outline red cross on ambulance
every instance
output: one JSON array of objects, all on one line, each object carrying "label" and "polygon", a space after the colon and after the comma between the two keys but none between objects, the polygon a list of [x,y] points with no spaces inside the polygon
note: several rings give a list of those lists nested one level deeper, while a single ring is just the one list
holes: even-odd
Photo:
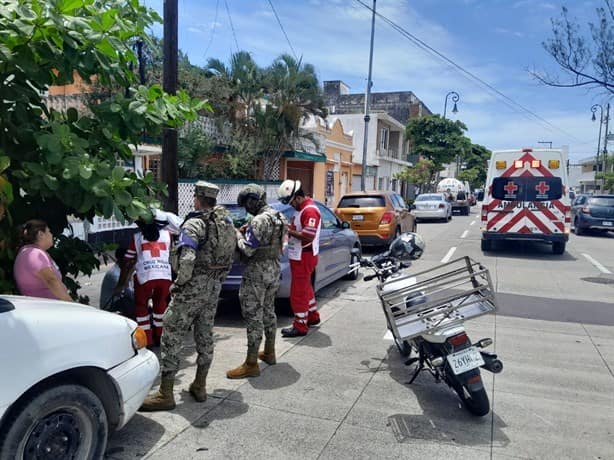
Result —
[{"label": "red cross on ambulance", "polygon": [[508,181],[506,185],[502,188],[509,194],[513,194],[517,191],[519,187],[512,181]]},{"label": "red cross on ambulance", "polygon": [[544,181],[540,181],[535,187],[535,189],[540,195],[544,195],[546,192],[550,190],[550,186],[545,182]]}]

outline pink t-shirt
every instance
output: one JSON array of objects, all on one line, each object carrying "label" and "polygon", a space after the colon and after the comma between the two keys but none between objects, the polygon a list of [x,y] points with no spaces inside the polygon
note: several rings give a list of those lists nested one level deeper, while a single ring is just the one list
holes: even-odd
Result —
[{"label": "pink t-shirt", "polygon": [[54,299],[57,298],[38,275],[41,270],[48,267],[52,269],[61,282],[61,274],[57,266],[47,252],[34,245],[24,245],[19,251],[14,264],[14,276],[19,291],[22,295]]}]

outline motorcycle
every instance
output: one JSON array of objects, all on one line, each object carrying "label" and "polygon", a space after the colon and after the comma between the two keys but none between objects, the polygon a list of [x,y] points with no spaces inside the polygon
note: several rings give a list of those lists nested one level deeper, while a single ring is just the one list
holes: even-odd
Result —
[{"label": "motorcycle", "polygon": [[496,373],[502,372],[503,365],[496,354],[484,350],[494,342],[491,338],[483,338],[473,343],[465,331],[464,321],[494,311],[497,307],[489,272],[483,265],[465,256],[424,271],[410,274],[406,271],[411,265],[411,261],[421,256],[425,246],[421,237],[414,233],[404,233],[393,241],[387,251],[368,259],[362,258],[354,265],[370,269],[374,273],[363,277],[366,282],[378,278],[377,293],[386,317],[388,328],[400,353],[407,358],[406,365],[417,365],[408,384],[412,384],[422,371],[428,371],[438,383],[443,381],[455,391],[468,411],[477,416],[484,416],[490,412],[489,399],[481,377],[480,368]]}]

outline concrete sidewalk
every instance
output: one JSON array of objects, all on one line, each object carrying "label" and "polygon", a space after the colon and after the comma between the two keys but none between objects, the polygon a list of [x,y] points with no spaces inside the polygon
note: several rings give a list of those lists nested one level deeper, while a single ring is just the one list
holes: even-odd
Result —
[{"label": "concrete sidewalk", "polygon": [[[111,436],[107,453],[109,459],[149,458],[154,459],[314,458],[347,459],[363,458],[436,459],[451,458],[614,459],[614,327],[540,321],[491,315],[466,323],[470,338],[492,337],[505,369],[496,377],[484,370],[483,375],[491,400],[493,412],[484,418],[476,418],[461,407],[457,396],[444,384],[438,384],[425,372],[410,386],[406,384],[411,374],[391,342],[384,341],[385,321],[375,293],[375,282],[339,282],[319,296],[323,322],[302,339],[278,339],[278,364],[272,367],[261,363],[262,376],[246,380],[228,380],[224,373],[244,360],[246,341],[243,325],[237,316],[221,314],[215,328],[216,350],[208,381],[209,398],[204,404],[195,403],[186,391],[195,371],[195,350],[188,336],[182,365],[175,391],[178,407],[172,412],[136,415],[125,428]],[[288,324],[290,317],[280,317],[280,326]],[[96,282],[93,278],[88,290],[93,294]]]}]

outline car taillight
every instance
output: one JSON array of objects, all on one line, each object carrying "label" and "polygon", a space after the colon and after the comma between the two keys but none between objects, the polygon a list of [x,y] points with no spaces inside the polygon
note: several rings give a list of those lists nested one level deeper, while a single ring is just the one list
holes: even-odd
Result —
[{"label": "car taillight", "polygon": [[444,209],[446,207],[445,204],[442,203],[438,205],[439,209]]},{"label": "car taillight", "polygon": [[147,346],[147,336],[145,332],[141,327],[137,327],[132,334],[132,345],[135,351],[136,351]]},{"label": "car taillight", "polygon": [[386,211],[383,215],[380,221],[380,224],[389,224],[393,221],[394,217],[394,212],[390,211]]},{"label": "car taillight", "polygon": [[590,208],[589,206],[585,206],[581,208],[581,212],[585,214],[590,214]]},{"label": "car taillight", "polygon": [[455,347],[457,347],[466,343],[470,340],[469,339],[466,333],[462,332],[463,333],[458,334],[447,339],[447,342]]}]

